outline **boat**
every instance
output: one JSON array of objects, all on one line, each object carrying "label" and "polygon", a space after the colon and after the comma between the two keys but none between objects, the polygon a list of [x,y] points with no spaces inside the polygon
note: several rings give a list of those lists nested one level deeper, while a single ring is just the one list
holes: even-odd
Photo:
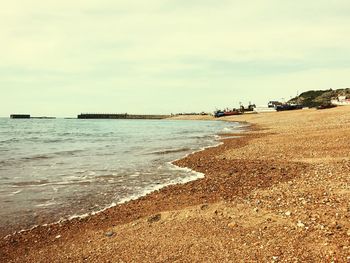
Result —
[{"label": "boat", "polygon": [[234,110],[236,109],[232,110],[225,110],[223,111],[219,110],[215,112],[214,111],[214,115],[216,118],[221,117],[227,116],[238,115],[242,114],[243,113],[238,110]]},{"label": "boat", "polygon": [[328,109],[333,108],[338,106],[330,103],[327,104],[323,104],[317,107],[316,109],[320,110],[324,109]]},{"label": "boat", "polygon": [[303,107],[302,105],[292,104],[284,104],[282,105],[278,105],[274,108],[278,111],[282,111],[295,110],[302,109]]}]

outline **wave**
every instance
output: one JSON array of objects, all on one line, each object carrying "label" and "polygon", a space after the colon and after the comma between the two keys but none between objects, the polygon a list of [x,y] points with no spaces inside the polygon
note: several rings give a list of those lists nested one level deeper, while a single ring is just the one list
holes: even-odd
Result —
[{"label": "wave", "polygon": [[49,182],[49,180],[41,180],[37,181],[31,181],[15,182],[11,183],[11,185],[19,187],[17,186],[34,186],[47,185]]},{"label": "wave", "polygon": [[35,160],[48,159],[53,158],[52,156],[48,155],[34,155],[36,156],[27,157],[23,157],[22,160]]},{"label": "wave", "polygon": [[11,139],[2,140],[0,141],[1,145],[3,143],[8,143],[17,142],[21,141],[21,139],[15,138],[11,138]]},{"label": "wave", "polygon": [[40,161],[41,160],[53,159],[57,157],[68,156],[73,156],[77,154],[78,153],[84,152],[84,150],[67,150],[65,151],[59,151],[50,153],[33,155],[32,156],[18,157],[13,157],[8,159],[2,160],[0,160],[0,165],[17,165],[22,162]]},{"label": "wave", "polygon": [[18,194],[22,192],[24,190],[22,189],[18,190],[17,190],[8,194],[8,196],[13,196]]},{"label": "wave", "polygon": [[47,207],[57,205],[57,202],[48,202],[46,203],[37,204],[34,206],[39,207]]},{"label": "wave", "polygon": [[186,148],[171,149],[156,151],[154,151],[146,154],[155,155],[162,155],[174,153],[185,152],[192,150],[190,148],[184,147]]},{"label": "wave", "polygon": [[5,185],[9,185],[15,188],[16,187],[37,187],[56,186],[62,186],[81,185],[89,185],[93,183],[95,181],[90,179],[86,180],[79,180],[75,179],[77,180],[58,181],[54,181],[54,182],[48,180],[30,181],[16,182],[8,183]]},{"label": "wave", "polygon": [[78,150],[68,150],[55,152],[52,154],[57,155],[61,155],[59,156],[64,155],[75,155],[76,153],[80,153],[85,151],[80,149]]}]

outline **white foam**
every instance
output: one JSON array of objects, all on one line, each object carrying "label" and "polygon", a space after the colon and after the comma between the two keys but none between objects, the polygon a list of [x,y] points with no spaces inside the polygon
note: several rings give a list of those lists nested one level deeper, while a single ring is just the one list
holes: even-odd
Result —
[{"label": "white foam", "polygon": [[9,194],[8,196],[13,196],[22,192],[24,190],[22,189],[15,191]]}]

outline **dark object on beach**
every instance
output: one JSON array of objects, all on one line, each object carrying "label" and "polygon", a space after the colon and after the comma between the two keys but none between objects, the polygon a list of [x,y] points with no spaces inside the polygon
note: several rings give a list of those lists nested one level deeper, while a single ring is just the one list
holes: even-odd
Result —
[{"label": "dark object on beach", "polygon": [[215,113],[214,111],[214,115],[216,118],[224,116],[224,112],[222,111],[216,111]]},{"label": "dark object on beach", "polygon": [[279,106],[283,105],[283,103],[278,101],[269,101],[268,103],[268,107],[271,108],[277,108],[275,107]]},{"label": "dark object on beach", "polygon": [[231,111],[226,111],[224,112],[224,116],[239,115],[243,113],[237,110],[233,110]]},{"label": "dark object on beach", "polygon": [[156,214],[151,216],[150,216],[147,221],[150,223],[153,223],[161,220],[161,214]]},{"label": "dark object on beach", "polygon": [[28,114],[13,114],[9,116],[11,117],[9,118],[16,119],[30,119],[30,115]]},{"label": "dark object on beach", "polygon": [[214,111],[214,115],[216,118],[226,116],[239,115],[243,113],[238,110],[234,109],[232,110],[227,110],[223,111],[219,110],[215,112]]},{"label": "dark object on beach", "polygon": [[302,109],[303,107],[302,105],[288,104],[284,104],[282,105],[278,105],[275,107],[277,111],[281,111],[294,110]]},{"label": "dark object on beach", "polygon": [[257,105],[249,103],[248,107],[243,107],[245,106],[241,105],[240,110],[240,112],[244,113],[245,112],[251,112],[255,110],[253,109],[257,107],[255,106]]},{"label": "dark object on beach", "polygon": [[336,105],[330,104],[324,104],[317,107],[318,110],[324,109],[328,109],[338,107]]}]

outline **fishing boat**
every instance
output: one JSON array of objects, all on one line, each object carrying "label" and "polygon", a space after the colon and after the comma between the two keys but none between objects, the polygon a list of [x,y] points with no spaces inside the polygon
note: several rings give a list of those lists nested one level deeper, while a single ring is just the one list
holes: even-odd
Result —
[{"label": "fishing boat", "polygon": [[235,110],[233,110],[225,110],[223,111],[219,110],[215,112],[214,111],[214,116],[218,118],[219,117],[230,116],[235,115],[239,115],[243,113],[238,110],[233,109]]}]

